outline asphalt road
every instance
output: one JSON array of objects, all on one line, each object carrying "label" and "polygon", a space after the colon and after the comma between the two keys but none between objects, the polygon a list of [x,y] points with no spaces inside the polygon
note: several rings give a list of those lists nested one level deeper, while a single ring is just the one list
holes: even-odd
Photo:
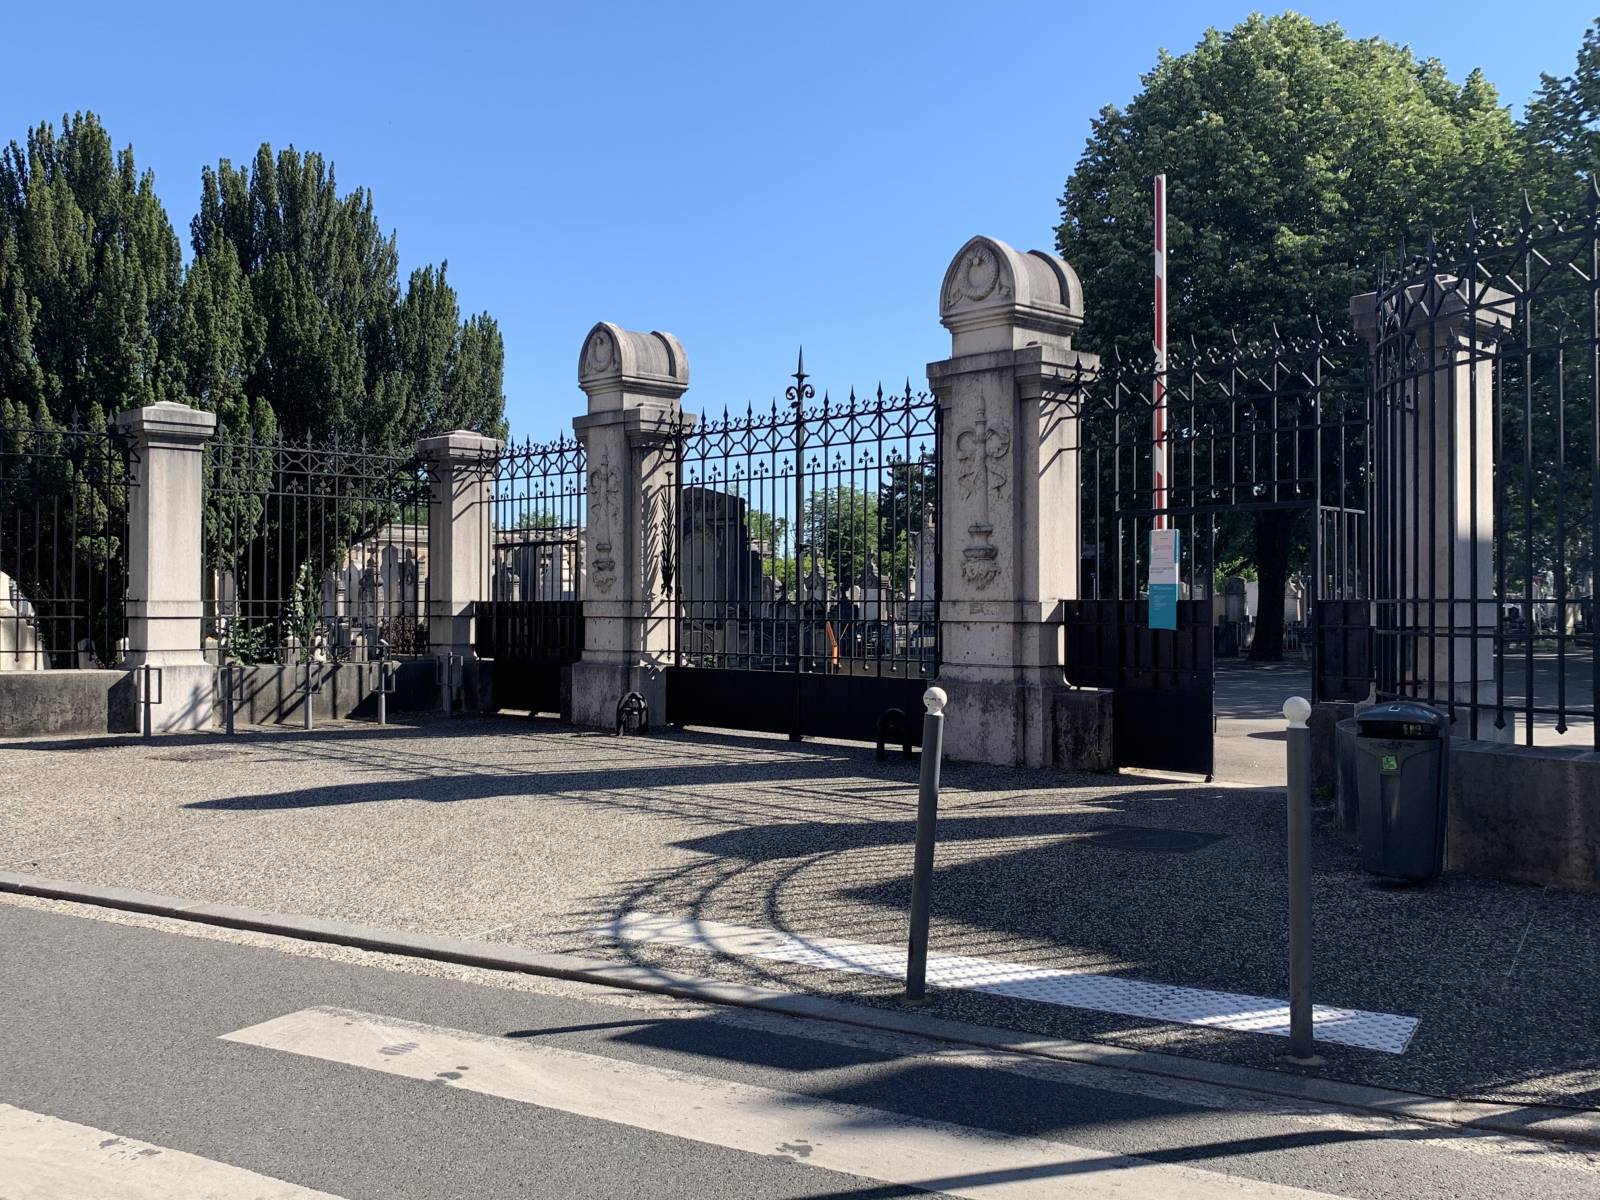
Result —
[{"label": "asphalt road", "polygon": [[1499,1136],[1317,1109],[1225,1089],[968,1049],[841,1026],[415,961],[9,896],[0,903],[0,1198],[127,1195],[387,1198],[502,1197],[849,1197],[864,1200],[910,1195],[1188,1197],[1592,1197],[1600,1192],[1600,1155]]}]

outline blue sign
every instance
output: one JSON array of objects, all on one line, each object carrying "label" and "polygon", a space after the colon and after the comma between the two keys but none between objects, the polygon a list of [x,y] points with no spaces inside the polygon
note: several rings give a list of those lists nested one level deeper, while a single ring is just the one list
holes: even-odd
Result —
[{"label": "blue sign", "polygon": [[1149,552],[1148,619],[1150,629],[1177,630],[1177,606],[1179,587],[1179,532],[1173,529],[1155,529],[1150,532]]}]

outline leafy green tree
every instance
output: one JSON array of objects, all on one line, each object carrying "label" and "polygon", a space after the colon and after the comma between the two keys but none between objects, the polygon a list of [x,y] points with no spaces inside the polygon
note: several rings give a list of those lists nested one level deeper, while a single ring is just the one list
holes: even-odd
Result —
[{"label": "leafy green tree", "polygon": [[1540,88],[1525,110],[1523,131],[1532,163],[1538,168],[1535,178],[1542,181],[1545,204],[1558,210],[1573,210],[1580,202],[1580,190],[1587,181],[1600,175],[1600,18],[1587,29],[1572,73],[1561,78],[1542,74]]},{"label": "leafy green tree", "polygon": [[[140,174],[130,148],[115,153],[109,136],[92,113],[64,117],[59,135],[47,122],[28,132],[25,146],[13,141],[0,154],[0,428],[0,506],[8,515],[8,536],[0,536],[0,569],[13,577],[38,610],[48,651],[64,666],[72,637],[88,634],[101,660],[109,660],[119,628],[113,618],[122,596],[120,516],[126,479],[120,460],[100,437],[72,437],[62,431],[73,422],[100,436],[117,410],[185,396],[179,339],[181,253],[148,171]],[[67,580],[97,580],[87,609],[73,609]]]},{"label": "leafy green tree", "polygon": [[878,499],[874,493],[845,484],[813,490],[806,498],[802,540],[803,570],[810,572],[813,563],[817,563],[836,590],[843,590],[860,583],[866,573],[869,559],[875,563],[879,532]]},{"label": "leafy green tree", "polygon": [[[190,224],[196,271],[231,278],[230,254],[248,286],[249,322],[234,341],[226,370],[252,402],[265,402],[286,437],[335,437],[402,449],[420,436],[461,427],[504,435],[503,342],[495,321],[485,313],[461,320],[457,295],[446,279],[446,266],[418,268],[400,288],[396,239],[377,224],[371,192],[360,188],[340,196],[333,168],[320,155],[262,145],[250,166],[235,167],[226,159],[203,171],[199,211]],[[226,309],[221,322],[231,324],[236,297],[225,288],[213,298]]]},{"label": "leafy green tree", "polygon": [[[482,313],[463,318],[444,266],[418,268],[401,288],[395,239],[377,224],[369,191],[339,194],[332,169],[317,155],[262,147],[248,169],[226,162],[203,172],[199,211],[190,226],[194,258],[185,272],[178,239],[155,193],[152,175],[137,169],[131,148],[118,152],[93,113],[64,117],[59,132],[45,122],[0,152],[0,423],[13,429],[0,449],[6,465],[0,503],[19,513],[49,511],[58,524],[0,542],[0,564],[42,608],[63,578],[119,561],[118,521],[106,502],[122,484],[115,463],[60,432],[72,419],[101,432],[115,412],[172,398],[217,413],[222,444],[207,459],[216,481],[206,513],[209,566],[229,570],[250,538],[264,536],[272,457],[259,451],[277,438],[358,441],[404,453],[416,437],[461,426],[504,435],[503,342],[495,321]],[[400,470],[391,495],[340,508],[340,528],[296,531],[272,592],[286,601],[307,545],[341,547],[367,530],[415,510],[414,481]],[[56,546],[67,545],[35,579],[18,555],[28,543]],[[101,592],[108,613],[121,593]]]},{"label": "leafy green tree", "polygon": [[114,153],[110,137],[92,113],[64,117],[59,136],[47,122],[28,132],[25,146],[11,141],[0,158],[0,397],[30,413],[44,411],[60,421],[75,413],[91,423],[119,410],[185,396],[177,349],[182,273],[180,246],[155,192],[152,173],[138,171],[131,148]]},{"label": "leafy green tree", "polygon": [[[1102,109],[1061,201],[1057,246],[1082,276],[1086,305],[1085,343],[1102,352],[1141,353],[1151,340],[1151,178],[1165,172],[1168,182],[1169,324],[1171,344],[1216,345],[1231,329],[1274,321],[1290,333],[1319,321],[1330,331],[1348,327],[1350,296],[1371,289],[1378,260],[1404,236],[1418,242],[1430,226],[1459,228],[1470,207],[1483,214],[1506,210],[1520,183],[1524,143],[1492,86],[1476,70],[1457,86],[1440,63],[1379,39],[1350,39],[1339,26],[1288,13],[1251,17],[1229,31],[1209,30],[1192,51],[1175,57],[1164,52],[1129,105]],[[1251,546],[1260,572],[1262,603],[1253,657],[1281,656],[1284,587],[1298,539],[1290,513],[1270,511],[1222,519],[1218,555]]]}]

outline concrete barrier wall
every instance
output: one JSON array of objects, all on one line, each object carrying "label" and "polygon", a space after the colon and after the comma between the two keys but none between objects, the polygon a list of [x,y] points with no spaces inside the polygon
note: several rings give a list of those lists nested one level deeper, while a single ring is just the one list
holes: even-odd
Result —
[{"label": "concrete barrier wall", "polygon": [[[261,664],[236,667],[234,719],[237,724],[304,723],[306,667],[300,664],[288,666]],[[313,681],[318,690],[312,694],[313,722],[350,718],[377,719],[378,664],[371,662],[357,663],[311,663]],[[396,690],[389,698],[388,709],[393,713],[428,711],[439,706],[435,661],[428,659],[397,663]],[[219,687],[218,724],[225,721]]]},{"label": "concrete barrier wall", "polygon": [[105,670],[57,670],[0,672],[0,736],[21,737],[61,734],[100,734],[138,731],[137,685],[130,670]]},{"label": "concrete barrier wall", "polygon": [[1600,892],[1600,753],[1458,741],[1452,745],[1446,867],[1470,874],[1579,891]]}]

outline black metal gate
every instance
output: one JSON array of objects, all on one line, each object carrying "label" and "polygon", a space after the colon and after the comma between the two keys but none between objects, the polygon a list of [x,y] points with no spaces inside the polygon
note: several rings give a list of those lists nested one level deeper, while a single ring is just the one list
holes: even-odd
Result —
[{"label": "black metal gate", "polygon": [[[1364,630],[1342,641],[1322,634],[1329,608],[1365,595],[1368,462],[1366,401],[1357,349],[1349,340],[1325,336],[1283,337],[1274,329],[1268,337],[1229,343],[1218,352],[1175,354],[1165,376],[1168,483],[1164,497],[1154,487],[1154,370],[1119,360],[1083,376],[1060,398],[1080,412],[1080,503],[1083,537],[1082,598],[1064,604],[1067,682],[1114,692],[1114,756],[1117,764],[1211,775],[1213,760],[1215,657],[1224,633],[1216,601],[1219,565],[1249,552],[1274,566],[1263,586],[1284,586],[1299,561],[1306,579],[1315,691],[1328,694],[1356,685],[1343,677],[1363,670]],[[1179,598],[1175,630],[1150,628],[1148,603],[1149,533],[1158,523],[1179,533]]]},{"label": "black metal gate", "polygon": [[496,707],[571,716],[570,669],[583,652],[584,537],[587,494],[585,453],[581,442],[560,437],[549,443],[527,443],[509,448],[495,460],[489,496],[487,576],[482,593],[491,598],[476,605],[475,650],[481,658],[493,659],[493,700]]},{"label": "black metal gate", "polygon": [[671,516],[668,585],[677,604],[666,681],[667,720],[676,723],[856,740],[918,741],[922,692],[938,670],[937,409],[933,397],[906,391],[818,404],[801,360],[783,406],[709,418],[679,432]]}]

